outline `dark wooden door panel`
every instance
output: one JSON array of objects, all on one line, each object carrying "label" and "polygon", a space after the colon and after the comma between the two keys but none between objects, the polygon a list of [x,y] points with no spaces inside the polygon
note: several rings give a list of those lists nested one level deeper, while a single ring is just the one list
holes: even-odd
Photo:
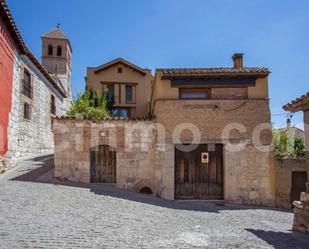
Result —
[{"label": "dark wooden door panel", "polygon": [[[201,144],[196,147],[196,149],[190,152],[184,152],[175,148],[175,198],[192,199],[192,198],[215,199],[223,199],[223,145],[219,144],[213,144],[209,145],[205,144]],[[209,163],[202,163],[201,158],[201,152],[209,152]]]},{"label": "dark wooden door panel", "polygon": [[116,181],[116,151],[114,150],[110,147],[106,145],[101,145],[97,147],[92,149],[90,153],[91,175],[91,182],[102,183],[115,183]]},{"label": "dark wooden door panel", "polygon": [[308,172],[302,171],[304,172],[292,172],[292,185],[290,195],[290,201],[292,205],[293,203],[293,201],[297,201],[300,200],[300,196],[301,192],[306,192],[307,173]]}]

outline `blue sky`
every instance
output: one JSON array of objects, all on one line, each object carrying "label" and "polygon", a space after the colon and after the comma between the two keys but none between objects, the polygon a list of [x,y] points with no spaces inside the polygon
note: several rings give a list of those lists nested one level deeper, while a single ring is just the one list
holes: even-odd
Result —
[{"label": "blue sky", "polygon": [[[86,66],[97,66],[114,58],[122,57],[140,66],[152,69],[166,67],[223,67],[232,65],[231,56],[234,52],[245,52],[244,62],[246,66],[267,66],[272,72],[269,78],[272,120],[278,126],[284,126],[286,117],[281,106],[291,100],[309,91],[309,33],[308,29],[309,17],[309,1],[305,0],[294,1],[290,0],[283,1],[275,0],[225,0],[221,1],[199,0],[126,0],[55,0],[51,1],[31,0],[23,1],[7,0],[8,5],[24,39],[33,53],[40,59],[41,53],[41,44],[40,35],[49,31],[55,27],[59,20],[61,28],[71,41],[73,49],[73,70],[72,74],[74,95],[84,90],[86,70]],[[302,120],[302,114],[295,114],[292,120],[294,124],[301,126]]]}]

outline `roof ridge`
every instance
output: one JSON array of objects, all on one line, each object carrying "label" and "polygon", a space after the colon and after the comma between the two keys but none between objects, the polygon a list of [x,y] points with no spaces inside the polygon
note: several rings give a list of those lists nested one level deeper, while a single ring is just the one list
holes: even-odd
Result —
[{"label": "roof ridge", "polygon": [[61,34],[63,36],[59,37],[56,37],[60,39],[65,39],[69,40],[65,34],[60,28],[61,27],[55,27],[55,28],[48,32],[43,34],[43,35],[40,36],[43,37],[49,37],[55,34],[55,32],[57,32]]},{"label": "roof ridge", "polygon": [[145,71],[149,71],[148,69],[144,69],[136,65],[121,57],[117,57],[119,58],[114,59],[99,66],[93,68],[89,67],[88,68],[94,69],[95,72],[98,72],[115,64],[120,62],[125,64],[134,69],[137,71],[138,71],[144,75],[146,75],[147,72]]}]

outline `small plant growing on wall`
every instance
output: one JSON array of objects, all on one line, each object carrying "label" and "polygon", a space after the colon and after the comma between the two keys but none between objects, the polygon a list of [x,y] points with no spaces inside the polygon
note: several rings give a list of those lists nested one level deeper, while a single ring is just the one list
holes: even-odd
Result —
[{"label": "small plant growing on wall", "polygon": [[106,118],[111,117],[111,109],[113,102],[113,100],[108,97],[108,93],[107,92],[102,94],[102,95],[97,94],[96,92],[90,89],[88,89],[82,94],[77,96],[76,100],[75,101],[68,113],[69,116],[80,117],[78,118],[95,119],[102,119]]}]

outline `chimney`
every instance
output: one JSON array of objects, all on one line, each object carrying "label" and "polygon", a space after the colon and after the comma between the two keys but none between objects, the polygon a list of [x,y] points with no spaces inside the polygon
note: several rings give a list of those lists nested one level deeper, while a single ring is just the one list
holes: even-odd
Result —
[{"label": "chimney", "polygon": [[289,130],[291,127],[291,119],[289,117],[287,120],[287,129]]},{"label": "chimney", "polygon": [[241,69],[243,66],[243,53],[236,53],[232,56],[234,67],[234,68],[239,69]]}]

